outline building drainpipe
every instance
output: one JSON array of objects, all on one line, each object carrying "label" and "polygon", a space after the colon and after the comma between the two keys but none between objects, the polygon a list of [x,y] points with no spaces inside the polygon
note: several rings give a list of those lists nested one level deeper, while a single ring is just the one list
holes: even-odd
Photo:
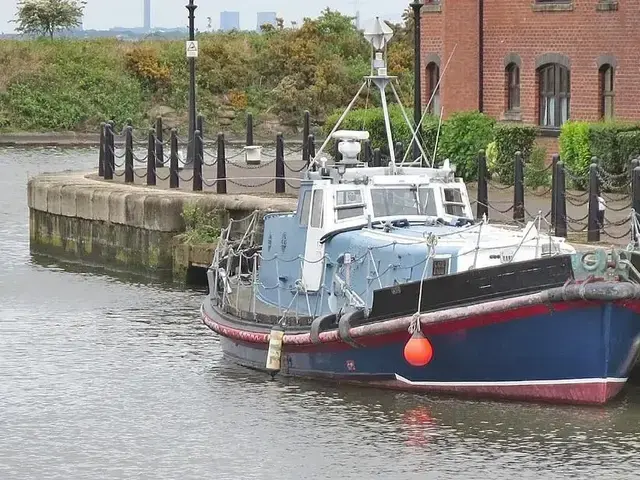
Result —
[{"label": "building drainpipe", "polygon": [[478,95],[479,95],[478,102],[478,109],[482,114],[484,107],[484,103],[483,99],[484,93],[483,89],[484,69],[484,24],[484,0],[479,0],[479,34],[478,71],[479,76]]}]

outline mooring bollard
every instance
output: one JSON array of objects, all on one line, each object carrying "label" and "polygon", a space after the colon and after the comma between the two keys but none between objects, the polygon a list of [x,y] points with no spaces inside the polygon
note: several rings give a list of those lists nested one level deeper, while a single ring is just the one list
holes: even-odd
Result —
[{"label": "mooring bollard", "polygon": [[105,135],[106,123],[101,121],[100,128],[100,142],[99,157],[98,170],[98,174],[101,178],[105,176],[105,141],[106,143]]},{"label": "mooring bollard", "polygon": [[551,209],[550,220],[551,224],[555,226],[556,203],[557,195],[557,187],[556,183],[557,177],[557,165],[560,159],[558,154],[554,154],[552,157],[552,164],[551,195]]},{"label": "mooring bollard", "polygon": [[179,162],[178,147],[179,149],[177,132],[175,128],[171,129],[170,144],[170,178],[169,180],[170,184],[170,188],[179,188]]},{"label": "mooring bollard", "polygon": [[156,119],[155,132],[156,141],[155,150],[156,167],[160,168],[164,166],[164,155],[163,132],[163,124],[162,117],[158,116]]},{"label": "mooring bollard", "polygon": [[555,236],[567,238],[567,225],[566,202],[566,185],[564,165],[563,161],[559,161],[557,165],[556,179],[557,195],[556,201],[555,232]]},{"label": "mooring bollard", "polygon": [[593,157],[589,170],[589,193],[588,216],[588,227],[587,242],[596,242],[600,241],[600,230],[602,227],[599,223],[598,213],[599,211],[599,201],[600,189],[598,175],[598,166],[597,162],[594,162],[595,157]]},{"label": "mooring bollard", "polygon": [[381,151],[379,148],[375,148],[373,154],[374,152],[373,159],[373,166],[376,167],[381,167],[382,165],[382,158]]},{"label": "mooring bollard", "polygon": [[521,222],[525,221],[524,191],[524,166],[522,154],[519,150],[515,153],[514,166],[514,190],[513,213],[513,220]]},{"label": "mooring bollard", "polygon": [[303,120],[303,131],[302,138],[303,142],[302,149],[302,160],[306,162],[307,166],[309,163],[309,150],[308,141],[310,133],[310,112],[307,110],[305,110]]},{"label": "mooring bollard", "polygon": [[193,182],[192,187],[193,191],[202,191],[203,183],[203,160],[202,156],[203,148],[203,141],[202,134],[198,129],[194,133],[194,157],[193,178]]},{"label": "mooring bollard", "polygon": [[226,161],[225,138],[224,133],[220,132],[217,136],[217,176],[216,189],[217,193],[222,194],[227,194],[226,168]]},{"label": "mooring bollard", "polygon": [[150,128],[148,136],[147,163],[146,185],[153,186],[157,185],[156,178],[156,164],[155,151],[156,144],[155,131]]},{"label": "mooring bollard", "polygon": [[275,183],[275,193],[285,193],[285,181],[284,146],[284,141],[282,133],[278,133],[276,139],[276,150],[275,173],[276,178]]},{"label": "mooring bollard", "polygon": [[108,122],[105,127],[105,142],[104,165],[104,180],[112,180],[113,178],[115,167],[114,134],[112,125]]},{"label": "mooring bollard", "polygon": [[254,145],[253,122],[253,115],[250,113],[248,113],[246,119],[246,146],[250,146]]},{"label": "mooring bollard", "polygon": [[124,172],[125,179],[125,183],[134,183],[134,166],[133,143],[133,126],[126,126],[125,131],[125,174]]},{"label": "mooring bollard", "polygon": [[477,202],[476,215],[478,219],[482,219],[485,215],[488,219],[489,214],[488,207],[488,195],[487,172],[487,168],[486,155],[484,150],[480,150],[478,156],[478,171]]}]

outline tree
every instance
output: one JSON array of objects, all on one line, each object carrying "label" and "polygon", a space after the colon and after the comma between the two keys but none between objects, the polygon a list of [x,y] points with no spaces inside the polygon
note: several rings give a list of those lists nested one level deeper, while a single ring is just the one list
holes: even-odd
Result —
[{"label": "tree", "polygon": [[85,0],[20,0],[18,3],[18,8],[16,19],[12,21],[18,24],[17,31],[24,34],[35,35],[47,35],[53,39],[54,32],[79,27],[82,23],[83,11],[86,4]]}]

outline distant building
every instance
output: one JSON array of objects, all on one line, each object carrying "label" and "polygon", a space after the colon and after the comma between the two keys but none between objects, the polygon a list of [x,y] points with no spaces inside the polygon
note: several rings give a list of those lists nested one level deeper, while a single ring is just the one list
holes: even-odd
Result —
[{"label": "distant building", "polygon": [[276,20],[277,16],[276,12],[257,12],[257,31],[260,31],[262,25],[268,24],[275,27],[278,25]]},{"label": "distant building", "polygon": [[220,30],[225,32],[235,30],[240,30],[240,16],[239,12],[235,11],[232,12],[228,11],[224,11],[220,13]]},{"label": "distant building", "polygon": [[149,31],[151,30],[151,0],[144,0],[144,30],[148,32]]}]

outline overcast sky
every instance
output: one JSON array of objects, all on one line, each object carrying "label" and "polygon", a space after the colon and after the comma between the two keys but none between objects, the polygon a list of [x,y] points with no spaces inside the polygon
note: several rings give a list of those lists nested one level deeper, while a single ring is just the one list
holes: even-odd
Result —
[{"label": "overcast sky", "polygon": [[[409,5],[410,0],[195,0],[198,7],[196,11],[196,27],[202,30],[206,29],[207,21],[206,17],[211,16],[213,28],[218,28],[221,10],[240,11],[241,29],[256,29],[256,12],[261,11],[276,11],[288,24],[292,20],[300,21],[305,16],[314,17],[325,7],[339,10],[344,13],[353,15],[358,8],[361,12],[361,19],[364,21],[377,15],[391,21],[399,21],[402,10]],[[134,27],[143,25],[143,0],[88,0],[85,8],[84,29],[107,29],[115,26]],[[185,7],[189,0],[152,0],[152,27],[170,27],[185,26],[187,22],[187,11]],[[9,33],[14,32],[14,24],[9,22],[15,17],[17,0],[0,0],[0,32]]]}]

